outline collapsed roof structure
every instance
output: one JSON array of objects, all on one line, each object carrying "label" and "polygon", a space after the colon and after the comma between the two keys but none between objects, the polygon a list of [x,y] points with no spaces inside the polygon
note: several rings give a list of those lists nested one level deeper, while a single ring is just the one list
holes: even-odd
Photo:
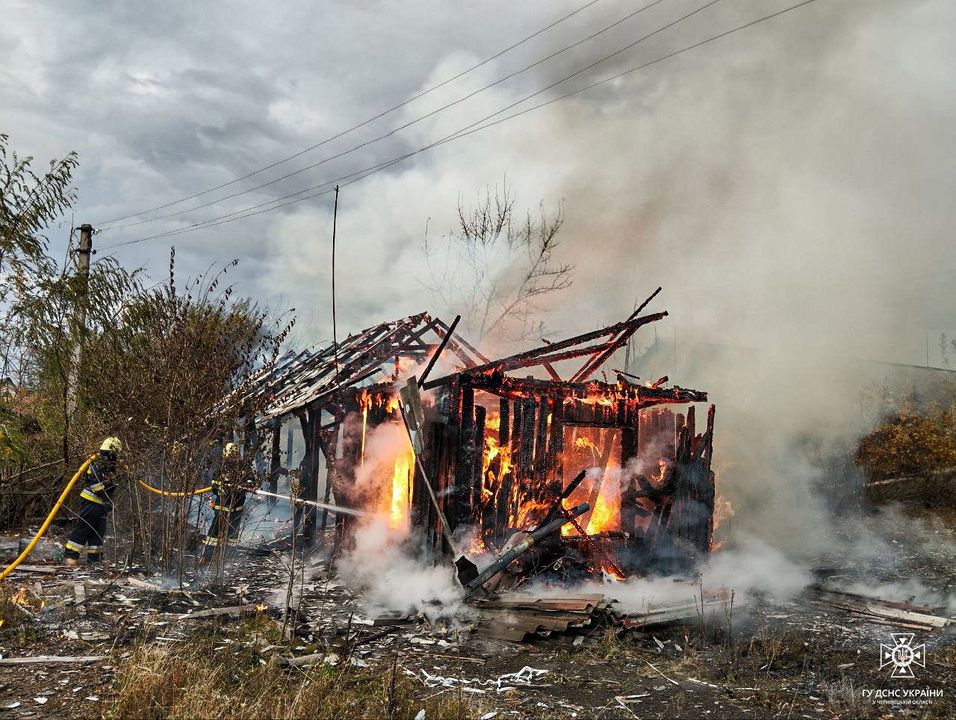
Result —
[{"label": "collapsed roof structure", "polygon": [[[369,328],[318,351],[290,356],[255,381],[249,397],[259,399],[256,426],[274,428],[272,465],[280,465],[278,426],[284,417],[297,416],[305,445],[298,497],[318,500],[320,453],[326,468],[325,500],[379,512],[408,533],[436,560],[454,551],[443,538],[454,537],[472,550],[501,550],[516,531],[537,527],[569,503],[587,502],[590,509],[534,554],[529,562],[549,564],[549,571],[566,577],[601,572],[617,576],[685,567],[711,548],[715,481],[712,470],[714,406],[709,407],[704,431],[696,433],[694,403],[707,402],[707,393],[667,384],[667,376],[648,383],[621,370],[611,382],[601,368],[640,328],[665,318],[667,312],[640,314],[656,293],[623,322],[492,361],[453,332],[455,327],[424,313]],[[367,457],[366,438],[383,427],[402,427],[397,385],[414,374],[422,377],[425,396],[421,452],[416,459],[407,440],[386,459]],[[439,353],[456,368],[440,378],[426,379]],[[347,544],[356,519],[338,515],[337,542]],[[302,531],[309,540],[327,521],[305,512]]]}]

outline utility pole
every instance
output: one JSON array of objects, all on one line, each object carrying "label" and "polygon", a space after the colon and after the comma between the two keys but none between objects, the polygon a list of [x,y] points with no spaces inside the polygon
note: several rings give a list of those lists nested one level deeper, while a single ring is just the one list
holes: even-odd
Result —
[{"label": "utility pole", "polygon": [[76,324],[79,333],[73,355],[73,361],[69,370],[66,392],[66,413],[64,426],[63,449],[65,460],[69,455],[68,440],[69,420],[76,410],[79,378],[82,361],[83,337],[86,323],[87,303],[92,246],[93,228],[90,224],[84,224],[79,227],[79,242],[77,250],[77,275],[79,282],[79,288],[75,310]]},{"label": "utility pole", "polygon": [[335,276],[336,235],[337,215],[337,210],[339,194],[339,186],[336,184],[335,191],[333,214],[332,242],[331,263],[331,298],[333,334],[333,348],[335,368],[336,373],[335,382],[338,383],[339,366],[337,340],[336,311]]}]

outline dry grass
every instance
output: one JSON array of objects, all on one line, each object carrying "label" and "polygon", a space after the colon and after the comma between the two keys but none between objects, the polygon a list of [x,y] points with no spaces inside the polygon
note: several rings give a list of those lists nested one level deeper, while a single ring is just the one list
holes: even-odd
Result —
[{"label": "dry grass", "polygon": [[246,644],[236,653],[234,644],[225,647],[210,636],[172,647],[161,647],[144,643],[135,648],[131,656],[116,668],[116,693],[106,717],[163,719],[190,718],[228,718],[237,720],[266,718],[287,719],[308,717],[317,720],[345,717],[411,719],[423,708],[427,717],[461,720],[477,715],[467,699],[451,693],[422,700],[423,688],[408,677],[399,666],[389,661],[378,667],[361,668],[320,666],[314,669],[283,669],[274,655],[262,658],[252,643]]}]

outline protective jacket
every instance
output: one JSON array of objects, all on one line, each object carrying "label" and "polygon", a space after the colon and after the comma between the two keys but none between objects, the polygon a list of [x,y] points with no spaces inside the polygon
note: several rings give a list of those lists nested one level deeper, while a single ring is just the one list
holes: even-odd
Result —
[{"label": "protective jacket", "polygon": [[244,506],[246,493],[241,487],[242,478],[240,473],[236,472],[236,468],[230,468],[229,470],[225,470],[211,481],[213,496],[213,509],[222,512],[241,512]]},{"label": "protective jacket", "polygon": [[107,530],[108,515],[113,506],[113,495],[116,489],[115,474],[115,461],[99,459],[90,464],[84,477],[85,486],[82,492],[78,519],[65,545],[64,556],[75,561],[84,550],[90,563],[100,562],[102,548]]},{"label": "protective jacket", "polygon": [[204,558],[211,558],[215,547],[227,544],[233,545],[237,542],[240,529],[246,494],[243,486],[251,481],[250,473],[245,472],[241,460],[235,459],[225,459],[219,473],[211,482],[213,497],[212,501],[213,517],[205,541]]},{"label": "protective jacket", "polygon": [[113,506],[113,495],[117,486],[115,480],[115,463],[96,460],[90,464],[85,474],[85,486],[80,496],[84,500],[104,506],[109,511]]}]

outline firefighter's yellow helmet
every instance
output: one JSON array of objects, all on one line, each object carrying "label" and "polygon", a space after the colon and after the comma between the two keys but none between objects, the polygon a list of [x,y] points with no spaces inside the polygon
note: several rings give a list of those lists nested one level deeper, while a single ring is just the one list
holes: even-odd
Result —
[{"label": "firefighter's yellow helmet", "polygon": [[101,445],[100,452],[111,452],[118,455],[123,449],[123,444],[119,437],[111,436],[105,439]]},{"label": "firefighter's yellow helmet", "polygon": [[238,454],[239,448],[235,443],[230,442],[225,445],[223,452],[223,457],[228,458],[232,457]]}]

